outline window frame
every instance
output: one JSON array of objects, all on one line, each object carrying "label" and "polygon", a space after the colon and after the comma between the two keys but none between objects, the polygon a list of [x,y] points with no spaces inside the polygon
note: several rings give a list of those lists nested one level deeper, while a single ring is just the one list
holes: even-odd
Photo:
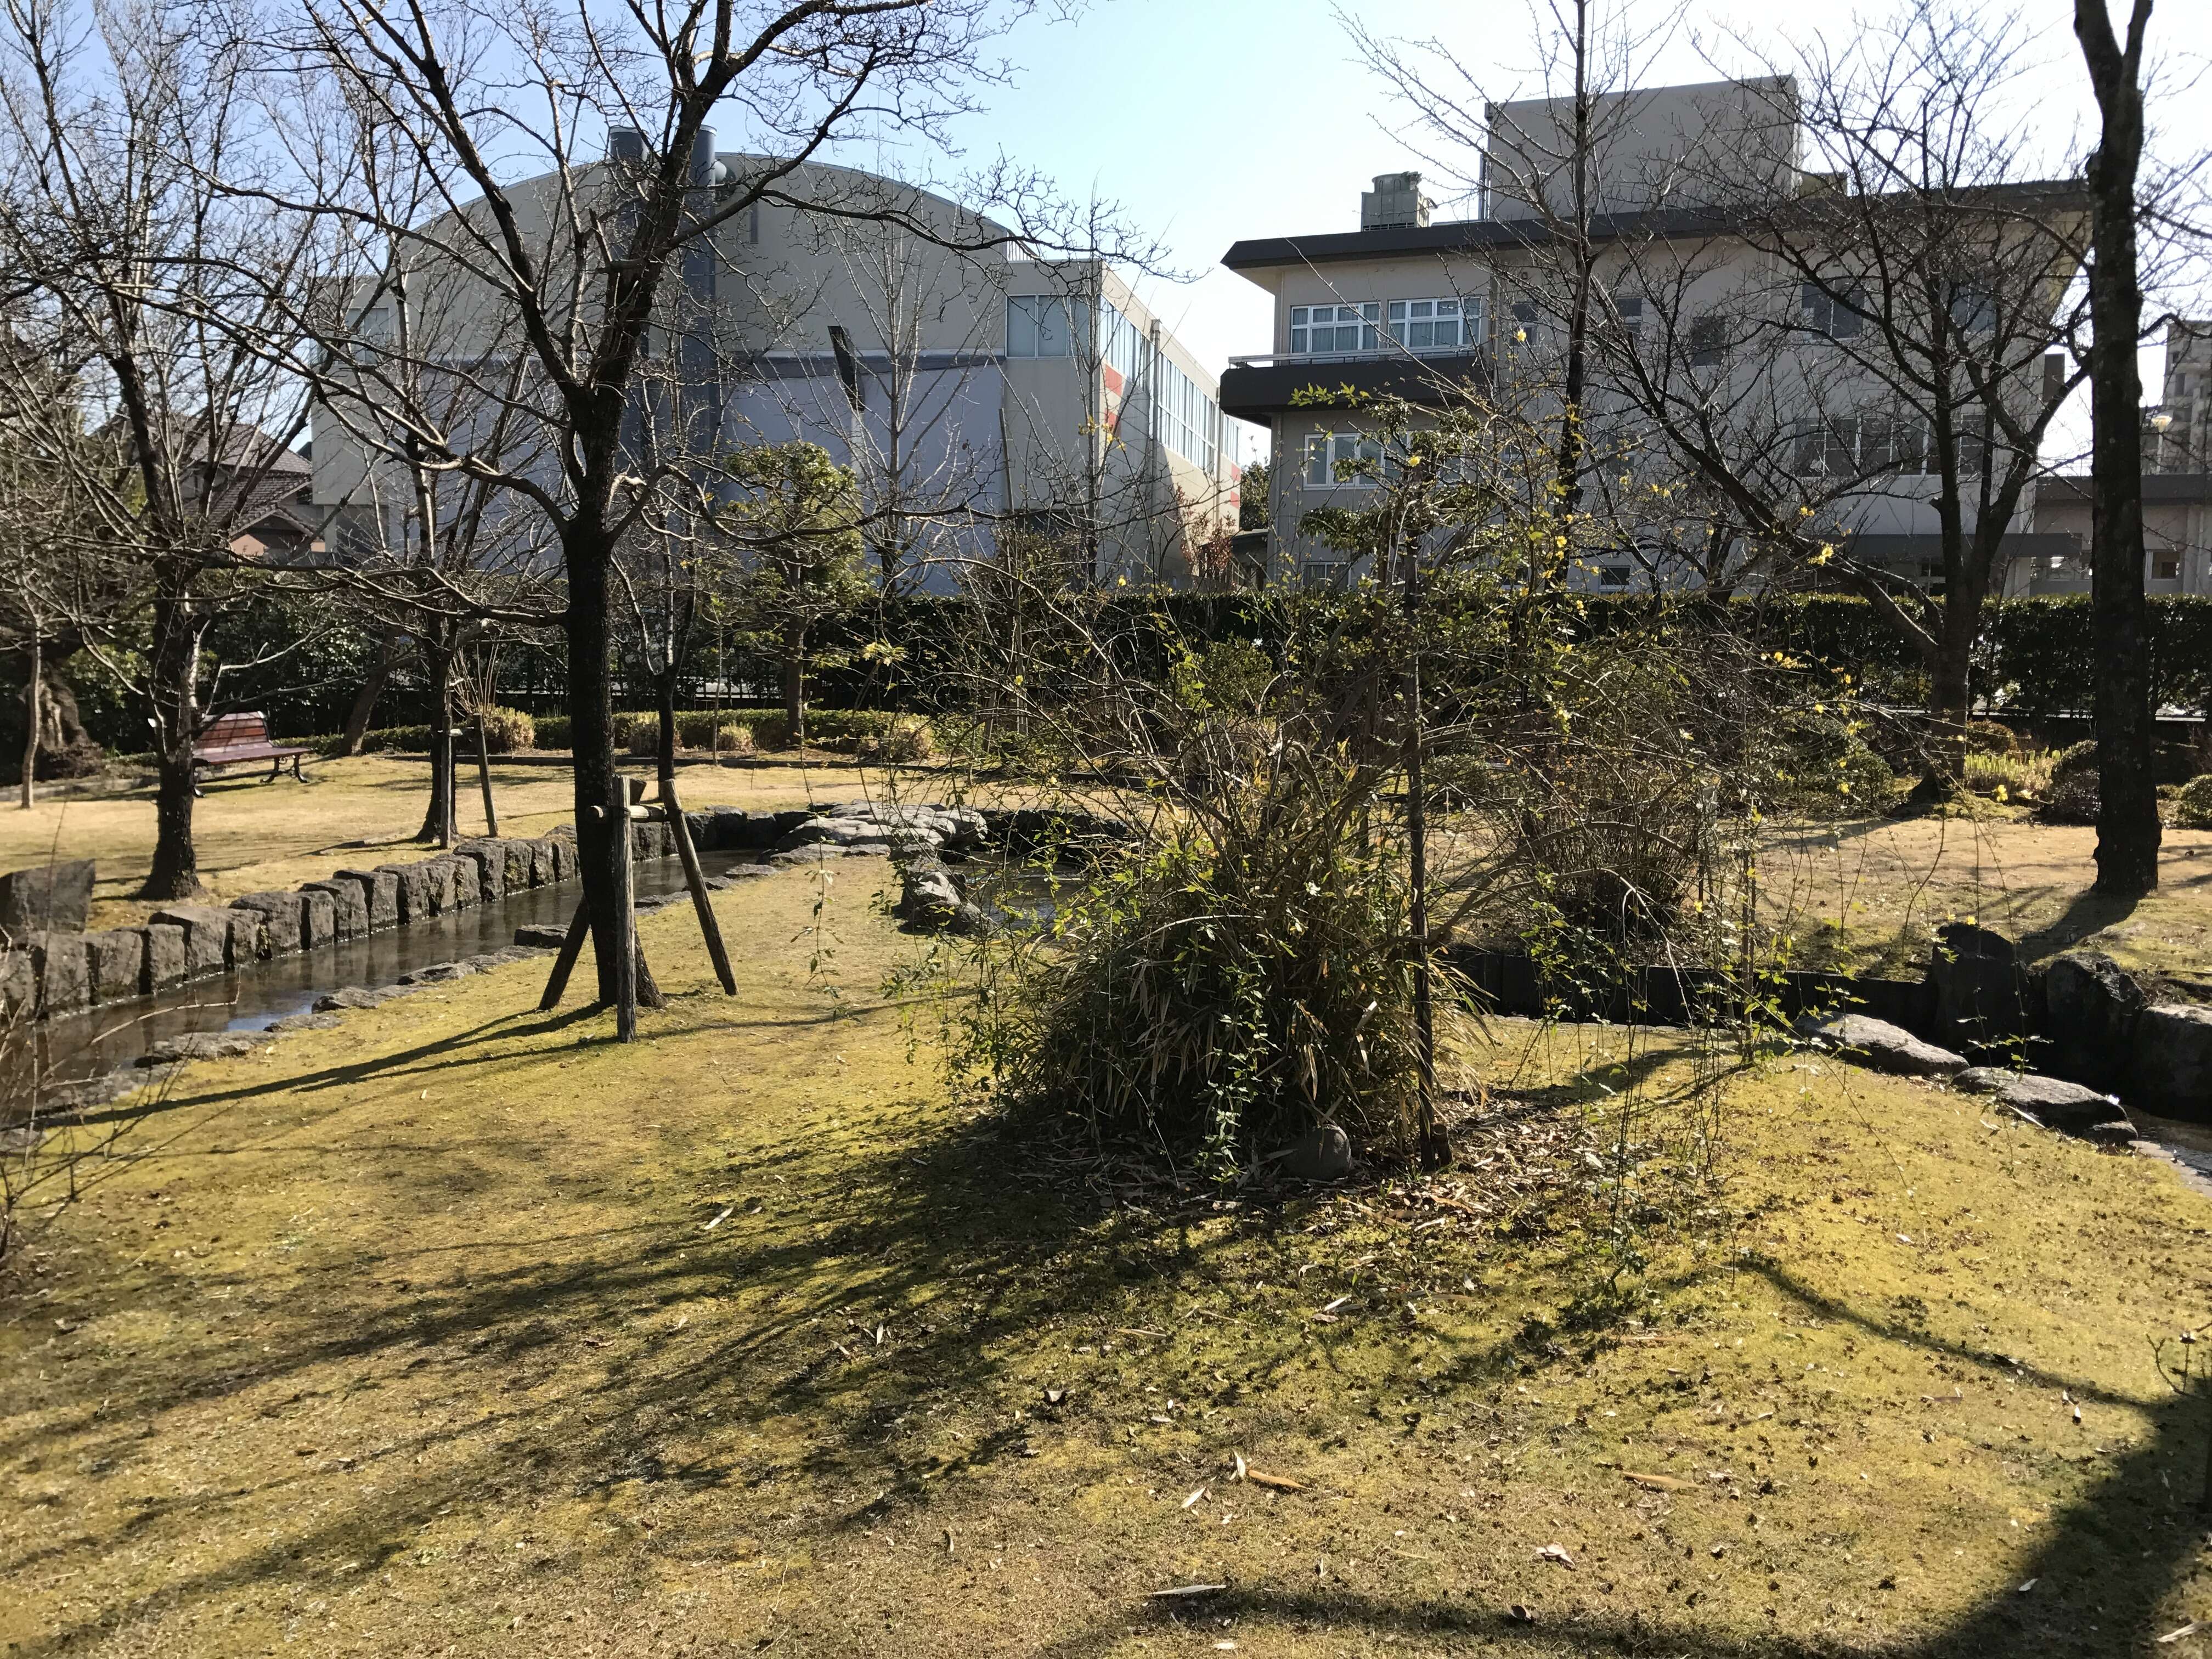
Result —
[{"label": "window frame", "polygon": [[[1306,433],[1299,475],[1302,489],[1308,492],[1342,489],[1374,489],[1382,483],[1379,473],[1339,477],[1337,466],[1358,460],[1371,460],[1380,465],[1383,459],[1382,441],[1356,429],[1328,429]],[[1316,448],[1320,450],[1320,467],[1316,469]]]},{"label": "window frame", "polygon": [[[1340,302],[1290,307],[1286,325],[1287,353],[1291,356],[1348,356],[1382,350],[1382,307],[1379,301]],[[1327,329],[1333,343],[1324,347],[1312,344],[1316,330]],[[1334,337],[1346,330],[1352,331],[1357,343],[1346,347]],[[1316,319],[1320,313],[1330,313],[1326,323]]]},{"label": "window frame", "polygon": [[[1394,300],[1386,302],[1384,330],[1392,343],[1412,353],[1465,351],[1471,344],[1468,326],[1468,303],[1463,296],[1455,295]],[[1447,321],[1443,308],[1449,307],[1452,337],[1448,341],[1438,341],[1437,332]],[[1414,330],[1425,326],[1431,332],[1426,343],[1415,343],[1408,338]],[[1427,315],[1417,317],[1413,314],[1414,307],[1428,307]]]}]

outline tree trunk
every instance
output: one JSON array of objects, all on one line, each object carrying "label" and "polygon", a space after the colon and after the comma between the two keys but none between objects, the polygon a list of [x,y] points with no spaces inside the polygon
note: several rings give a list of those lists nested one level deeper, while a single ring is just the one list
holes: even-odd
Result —
[{"label": "tree trunk", "polygon": [[191,614],[190,601],[172,588],[155,601],[148,680],[158,761],[156,805],[157,839],[149,874],[137,897],[178,901],[200,893],[194,837],[195,784],[191,750],[199,732],[197,679],[200,623]]},{"label": "tree trunk", "polygon": [[613,546],[602,525],[572,522],[564,538],[564,561],[570,589],[564,627],[567,641],[567,707],[570,725],[579,872],[592,933],[600,1005],[612,1005],[617,998],[617,962],[635,946],[624,897],[627,820],[603,815],[609,804],[624,800],[614,739],[611,690],[608,580]]},{"label": "tree trunk", "polygon": [[802,750],[805,743],[804,682],[806,630],[804,623],[787,625],[784,632],[782,661],[782,694],[791,747]]},{"label": "tree trunk", "polygon": [[432,692],[432,717],[429,745],[430,791],[425,817],[415,838],[449,848],[453,844],[456,811],[454,799],[455,769],[452,714],[453,697],[453,653],[426,639],[423,648],[424,665]]},{"label": "tree trunk", "polygon": [[2154,722],[2151,697],[2142,509],[2141,388],[2136,357],[2142,302],[2137,267],[2135,187],[2144,131],[2138,69],[2151,0],[2136,0],[2124,52],[2114,40],[2104,0],[2077,0],[2075,25],[2101,111],[2102,138],[2087,173],[2093,220],[2091,384],[2094,441],[2092,474],[2092,605],[2095,672],[2094,706],[2101,799],[2097,827],[2098,892],[2136,898],[2155,889],[2161,833],[2153,769]]},{"label": "tree trunk", "polygon": [[38,617],[31,617],[28,677],[25,696],[27,708],[27,731],[21,771],[20,806],[23,810],[32,810],[35,804],[35,771],[42,720],[42,653]]},{"label": "tree trunk", "polygon": [[388,675],[400,633],[395,629],[387,629],[382,635],[377,654],[351,708],[344,726],[343,754],[349,757],[360,755],[371,718]]}]

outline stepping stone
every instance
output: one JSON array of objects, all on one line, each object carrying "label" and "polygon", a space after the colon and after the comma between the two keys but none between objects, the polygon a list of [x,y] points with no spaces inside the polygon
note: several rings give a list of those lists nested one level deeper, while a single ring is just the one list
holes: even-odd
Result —
[{"label": "stepping stone", "polygon": [[1976,1066],[1960,1073],[1953,1080],[1955,1086],[1972,1092],[1992,1095],[2007,1106],[2030,1115],[2047,1127],[2071,1133],[2083,1133],[2117,1121],[2134,1133],[2118,1103],[2111,1097],[2065,1080],[2041,1074],[2017,1073],[1994,1067]]},{"label": "stepping stone", "polygon": [[314,1012],[372,1008],[406,993],[398,987],[376,988],[347,987],[319,997],[312,1006]]},{"label": "stepping stone", "polygon": [[429,965],[399,975],[397,983],[401,986],[410,987],[449,982],[468,975],[475,970],[459,961]]},{"label": "stepping stone", "polygon": [[515,946],[533,950],[558,949],[565,943],[567,933],[566,927],[551,925],[529,925],[516,928],[513,942]]},{"label": "stepping stone", "polygon": [[235,1032],[200,1032],[182,1034],[155,1042],[135,1063],[143,1067],[197,1060],[221,1059],[248,1053],[264,1045],[264,1039],[259,1033]]},{"label": "stepping stone", "polygon": [[1802,1020],[1796,1028],[1800,1035],[1830,1045],[1872,1069],[1899,1075],[1952,1077],[1968,1068],[1965,1057],[1923,1041],[1900,1027],[1863,1015],[1847,1014],[1820,1019]]}]

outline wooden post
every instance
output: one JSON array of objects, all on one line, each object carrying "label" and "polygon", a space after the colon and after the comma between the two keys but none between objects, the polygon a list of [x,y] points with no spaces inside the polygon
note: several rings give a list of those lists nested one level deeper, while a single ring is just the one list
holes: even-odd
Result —
[{"label": "wooden post", "polygon": [[697,854],[672,780],[665,780],[662,786],[663,799],[695,910],[711,958],[726,994],[734,997],[738,993],[733,972],[705,884]]},{"label": "wooden post", "polygon": [[487,825],[486,836],[496,839],[500,833],[497,822],[489,770],[487,729],[483,707],[480,703],[475,712],[475,721],[479,748],[478,757],[479,781]]},{"label": "wooden post", "polygon": [[617,878],[612,945],[617,1042],[635,1041],[638,997],[638,959],[635,913],[634,861],[628,807],[630,798],[626,780],[617,774],[610,805],[610,832],[616,837]]},{"label": "wooden post", "polygon": [[570,920],[565,938],[557,955],[539,1006],[539,1012],[550,1012],[559,1004],[590,931],[587,903],[580,901]]}]

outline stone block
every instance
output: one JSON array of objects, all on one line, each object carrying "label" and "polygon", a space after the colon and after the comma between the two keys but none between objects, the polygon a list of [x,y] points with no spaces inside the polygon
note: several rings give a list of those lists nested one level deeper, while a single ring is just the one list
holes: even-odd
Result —
[{"label": "stone block", "polygon": [[512,893],[527,889],[534,884],[532,875],[534,855],[527,841],[506,837],[500,844],[505,855],[504,890]]},{"label": "stone block", "polygon": [[2058,1078],[2042,1074],[2017,1073],[1993,1067],[1972,1067],[1953,1079],[1954,1086],[1970,1092],[1992,1094],[2007,1106],[2031,1115],[2047,1127],[2078,1134],[2125,1116],[2117,1101],[2107,1095]]},{"label": "stone block", "polygon": [[455,855],[473,865],[477,871],[477,886],[480,902],[489,903],[504,897],[506,860],[503,844],[495,839],[477,838],[457,843]]},{"label": "stone block", "polygon": [[181,927],[185,936],[185,967],[186,977],[196,978],[221,973],[231,965],[232,911],[209,906],[174,905],[155,912],[150,919],[153,922]]},{"label": "stone block", "polygon": [[38,981],[38,1008],[44,1017],[62,1017],[79,1012],[91,1006],[91,951],[85,933],[50,932],[31,933],[28,943]]},{"label": "stone block", "polygon": [[457,856],[447,860],[452,872],[453,900],[453,908],[474,908],[481,901],[479,867],[475,861]]},{"label": "stone block", "polygon": [[140,929],[125,928],[87,933],[84,936],[90,956],[90,998],[94,1006],[111,1003],[142,994],[146,986],[147,934]]},{"label": "stone block", "polygon": [[1350,1174],[1353,1166],[1353,1152],[1346,1131],[1334,1123],[1324,1123],[1276,1155],[1284,1174],[1294,1179],[1318,1182],[1339,1181]]},{"label": "stone block", "polygon": [[232,906],[222,912],[228,922],[230,933],[227,957],[234,968],[245,966],[271,955],[268,943],[266,919],[260,912]]},{"label": "stone block", "polygon": [[577,846],[572,836],[555,834],[545,837],[554,854],[555,880],[558,883],[564,883],[576,878],[580,868]]},{"label": "stone block", "polygon": [[517,928],[514,935],[514,945],[532,950],[560,949],[566,941],[567,928],[562,926],[540,924],[526,926]]},{"label": "stone block", "polygon": [[334,937],[341,941],[367,936],[371,928],[367,896],[359,883],[338,878],[324,881],[305,884],[301,890],[326,894],[332,904]]},{"label": "stone block", "polygon": [[2048,1045],[2035,1051],[2039,1063],[2057,1076],[2104,1090],[2119,1086],[2126,1079],[2135,1026],[2148,1000],[2139,985],[2106,955],[2086,951],[2064,953],[2051,961],[2043,973],[2044,1020],[2041,1026]]},{"label": "stone block", "polygon": [[531,859],[530,884],[533,886],[554,885],[557,881],[556,855],[551,837],[535,838],[525,843]]},{"label": "stone block", "polygon": [[36,1014],[38,981],[34,955],[27,944],[0,951],[0,1017],[30,1017]]},{"label": "stone block", "polygon": [[453,862],[449,857],[422,860],[416,866],[422,872],[431,915],[442,915],[454,908]]},{"label": "stone block", "polygon": [[392,875],[396,882],[397,904],[400,926],[413,926],[425,920],[432,914],[428,879],[421,864],[377,866],[380,872]]},{"label": "stone block", "polygon": [[155,922],[144,927],[145,940],[143,982],[148,991],[157,991],[185,982],[191,977],[185,931],[181,926]]},{"label": "stone block", "polygon": [[306,950],[319,949],[334,942],[336,936],[335,902],[330,893],[307,887],[299,890],[298,895],[301,903],[301,948]]},{"label": "stone block", "polygon": [[386,931],[399,926],[398,878],[387,871],[377,869],[342,869],[335,872],[334,879],[352,882],[361,886],[368,915],[368,929],[371,932]]},{"label": "stone block", "polygon": [[2129,1098],[2154,1115],[2197,1122],[2212,1122],[2212,1006],[2191,1004],[2153,1005],[2143,1011],[2134,1029],[2135,1089]]},{"label": "stone block", "polygon": [[297,893],[282,890],[264,890],[244,895],[232,901],[232,908],[253,912],[261,917],[266,953],[273,957],[292,953],[304,948],[304,903]]},{"label": "stone block", "polygon": [[96,868],[92,860],[71,860],[0,874],[0,934],[18,939],[38,931],[82,932],[85,927]]},{"label": "stone block", "polygon": [[1929,970],[1937,1035],[1966,1044],[1996,1043],[2025,1035],[2028,1029],[2024,976],[2014,942],[1992,931],[1972,924],[1953,922],[1939,927]]}]

